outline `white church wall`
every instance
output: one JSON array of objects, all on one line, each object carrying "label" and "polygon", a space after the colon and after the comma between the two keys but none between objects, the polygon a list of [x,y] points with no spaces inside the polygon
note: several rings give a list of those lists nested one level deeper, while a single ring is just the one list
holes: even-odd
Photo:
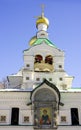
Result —
[{"label": "white church wall", "polygon": [[21,125],[33,125],[33,117],[32,119],[33,115],[32,117],[32,111],[30,107],[27,111],[27,109],[22,109],[20,110],[19,123]]},{"label": "white church wall", "polygon": [[[54,70],[60,70],[58,71],[63,70],[64,70],[64,57],[61,56],[57,57],[59,56],[54,56],[53,61],[54,59],[54,64],[53,62],[54,66]],[[60,66],[61,66],[61,67],[60,68]]]},{"label": "white church wall", "polygon": [[[81,107],[77,110],[79,110],[79,124],[81,124]],[[80,105],[81,105],[81,104],[80,103]]]},{"label": "white church wall", "polygon": [[[31,107],[27,106],[27,103],[31,102],[30,101],[30,93],[28,92],[29,93],[25,92],[0,92],[0,116],[5,116],[6,117],[6,121],[2,121],[1,120],[0,125],[3,124],[11,124],[11,118],[12,108],[19,108],[19,118],[20,116],[19,120],[19,124],[23,124],[23,120],[22,122],[23,118],[23,115],[26,116],[28,116],[30,119],[30,125],[32,121],[31,118],[32,120],[31,111]],[[22,112],[23,114],[21,114]]]},{"label": "white church wall", "polygon": [[32,55],[24,55],[24,65],[25,69],[29,70],[33,70],[34,62],[34,56]]},{"label": "white church wall", "polygon": [[67,110],[60,110],[59,113],[59,125],[71,125],[71,121],[70,110],[69,109]]},{"label": "white church wall", "polygon": [[10,123],[9,119],[10,113],[10,109],[2,108],[0,108],[0,125],[10,124],[9,121]]},{"label": "white church wall", "polygon": [[[0,105],[1,103],[0,110],[0,115],[6,116],[6,122],[2,123],[0,123],[0,125],[4,125],[4,124],[8,125],[11,124],[11,112],[12,108],[17,107],[19,108],[19,125],[29,125],[33,125],[33,109],[32,109],[30,104],[30,106],[26,106],[28,105],[26,104],[30,102],[30,93],[28,92],[7,92],[3,91],[5,92],[0,92]],[[78,108],[79,120],[79,124],[81,124],[81,105],[80,101],[81,97],[81,93],[79,92],[72,92],[64,91],[66,92],[61,92],[61,102],[64,103],[64,106],[60,106],[59,111],[59,115],[58,117],[59,121],[59,125],[58,130],[60,130],[61,127],[59,126],[67,126],[65,125],[69,126],[72,125],[71,120],[71,108]],[[29,117],[29,122],[24,122],[24,117]],[[66,121],[65,122],[63,121],[62,123],[61,118],[62,117],[64,116],[66,117]],[[71,129],[77,130],[76,129],[76,128],[72,126]],[[67,130],[67,128],[64,129]],[[28,126],[27,127],[28,130]],[[24,130],[24,127],[23,128]]]},{"label": "white church wall", "polygon": [[[70,126],[72,124],[71,119],[71,108],[77,108],[78,112],[79,119],[79,123],[81,126],[81,105],[80,101],[81,97],[81,93],[79,92],[75,92],[77,91],[73,92],[67,92],[61,93],[61,100],[64,104],[64,106],[60,107],[60,112],[62,110],[63,112],[67,112],[65,111],[69,112],[65,115],[68,116],[65,118],[68,118],[69,124]],[[61,114],[62,113],[60,113],[60,114]]]}]

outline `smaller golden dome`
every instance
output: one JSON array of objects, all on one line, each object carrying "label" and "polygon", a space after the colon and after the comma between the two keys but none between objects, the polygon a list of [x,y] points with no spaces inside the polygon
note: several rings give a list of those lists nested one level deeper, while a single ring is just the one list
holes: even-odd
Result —
[{"label": "smaller golden dome", "polygon": [[31,47],[36,40],[38,38],[35,36],[34,36],[30,39],[29,43]]},{"label": "smaller golden dome", "polygon": [[37,28],[38,24],[43,23],[47,25],[48,28],[49,24],[49,21],[46,17],[42,16],[38,17],[38,18],[36,22],[36,26]]}]

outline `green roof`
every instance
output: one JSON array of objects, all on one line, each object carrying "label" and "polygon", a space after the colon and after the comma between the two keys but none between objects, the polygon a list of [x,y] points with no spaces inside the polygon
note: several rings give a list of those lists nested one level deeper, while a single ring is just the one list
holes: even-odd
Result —
[{"label": "green roof", "polygon": [[46,44],[55,48],[57,48],[51,41],[45,38],[40,38],[36,39],[36,40],[33,44],[32,46],[38,45],[43,43],[41,42],[45,42]]}]

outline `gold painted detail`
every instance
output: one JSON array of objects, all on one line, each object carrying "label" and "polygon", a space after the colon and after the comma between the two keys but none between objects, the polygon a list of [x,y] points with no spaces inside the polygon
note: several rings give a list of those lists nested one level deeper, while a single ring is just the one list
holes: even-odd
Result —
[{"label": "gold painted detail", "polygon": [[53,64],[46,63],[43,61],[40,62],[42,63],[38,63],[38,62],[34,64],[34,70],[37,71],[41,71],[50,72],[51,71],[52,73],[53,69]]},{"label": "gold painted detail", "polygon": [[36,40],[37,38],[38,37],[34,36],[30,39],[29,43],[31,47],[32,46]]},{"label": "gold painted detail", "polygon": [[46,17],[42,16],[39,16],[36,22],[36,28],[38,25],[39,24],[43,23],[47,25],[48,28],[49,24],[49,21]]}]

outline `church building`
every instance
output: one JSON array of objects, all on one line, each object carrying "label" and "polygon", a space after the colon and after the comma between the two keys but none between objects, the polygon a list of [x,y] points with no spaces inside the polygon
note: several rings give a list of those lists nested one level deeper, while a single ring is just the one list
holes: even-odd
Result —
[{"label": "church building", "polygon": [[53,43],[50,41],[49,36],[47,30],[49,26],[49,21],[45,16],[43,10],[41,14],[37,19],[36,21],[36,25],[37,31],[36,36],[32,37],[30,41],[29,42],[30,47],[24,50],[23,52],[24,62],[24,66],[15,74],[7,76],[7,88],[0,88],[0,129],[3,130],[35,130],[50,130],[54,129],[61,130],[81,130],[81,100],[80,102],[81,96],[81,89],[73,89],[72,86],[72,82],[74,78],[73,76],[68,75],[65,69],[64,68],[64,61],[65,57],[64,53],[65,52],[60,49]]}]

